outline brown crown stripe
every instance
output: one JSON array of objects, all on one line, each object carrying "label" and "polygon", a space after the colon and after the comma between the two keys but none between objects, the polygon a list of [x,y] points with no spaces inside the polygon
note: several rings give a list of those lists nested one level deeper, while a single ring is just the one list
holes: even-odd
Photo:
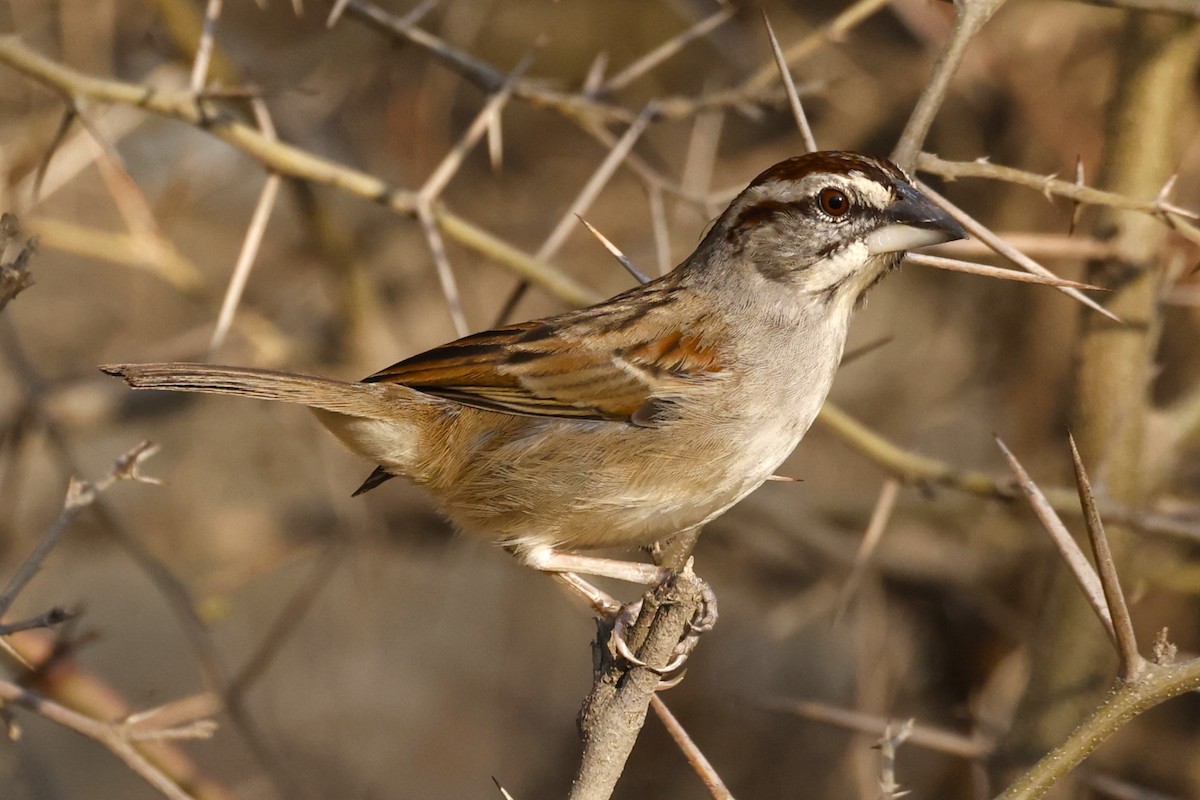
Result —
[{"label": "brown crown stripe", "polygon": [[854,153],[839,151],[822,151],[791,158],[778,163],[759,174],[749,185],[754,186],[773,181],[790,182],[798,181],[814,173],[833,173],[848,174],[857,170],[871,179],[886,185],[898,180],[908,181],[907,176],[892,162],[883,158],[870,158]]}]

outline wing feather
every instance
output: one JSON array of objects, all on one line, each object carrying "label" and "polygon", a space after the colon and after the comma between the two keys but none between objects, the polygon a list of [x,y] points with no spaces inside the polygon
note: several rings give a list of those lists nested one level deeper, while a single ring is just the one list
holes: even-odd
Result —
[{"label": "wing feather", "polygon": [[[710,318],[699,324],[697,319],[681,320],[676,308],[666,314],[665,308],[679,301],[679,295],[657,281],[590,308],[553,317],[477,333],[406,359],[366,378],[366,382],[396,383],[469,406],[519,415],[622,421],[645,426],[663,419],[671,397],[685,384],[717,378],[725,371],[718,342],[723,340],[723,327]],[[708,339],[688,331],[706,330]]]}]

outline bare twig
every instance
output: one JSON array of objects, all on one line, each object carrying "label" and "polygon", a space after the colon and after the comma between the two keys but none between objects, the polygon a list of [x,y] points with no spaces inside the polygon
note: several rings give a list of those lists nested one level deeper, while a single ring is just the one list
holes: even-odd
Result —
[{"label": "bare twig", "polygon": [[[403,17],[395,15],[367,0],[348,0],[343,3],[343,16],[355,19],[388,36],[405,40],[422,48],[449,69],[489,93],[498,91],[507,78],[503,71],[454,46],[415,25],[420,16],[415,11]],[[514,89],[515,96],[539,106],[554,108],[572,118],[586,118],[606,123],[617,122],[630,123],[635,116],[621,107],[593,97],[550,89],[540,82],[522,78]]]},{"label": "bare twig", "polygon": [[966,162],[945,160],[933,154],[923,152],[918,157],[916,169],[952,180],[960,178],[978,178],[995,180],[1031,188],[1047,196],[1060,196],[1081,204],[1139,211],[1160,218],[1169,223],[1168,213],[1192,219],[1200,219],[1200,214],[1167,202],[1163,193],[1151,201],[1142,200],[1115,192],[1094,188],[1083,184],[1081,180],[1067,181],[1052,175],[1045,175],[996,164],[984,159]]},{"label": "bare twig", "polygon": [[1083,776],[1083,782],[1098,795],[1116,800],[1182,800],[1172,796],[1153,791],[1145,787],[1104,774],[1089,773]]},{"label": "bare twig", "polygon": [[1065,287],[1098,291],[1107,291],[1102,287],[1096,286],[1051,276],[1044,276],[1026,272],[1022,272],[939,256],[910,253],[905,256],[905,262],[941,269],[1020,282],[1032,283],[1057,287]]},{"label": "bare twig", "polygon": [[835,614],[835,620],[840,618],[847,608],[864,573],[869,560],[880,542],[890,520],[902,484],[895,478],[889,477],[884,481],[858,551],[855,556],[851,571],[842,588]]},{"label": "bare twig", "polygon": [[614,256],[627,272],[641,284],[649,283],[650,278],[637,267],[629,257],[583,217],[579,217],[579,221],[595,236],[610,254]]},{"label": "bare twig", "polygon": [[1073,436],[1069,436],[1069,440],[1080,499],[1092,547],[1093,555],[1107,605],[1113,625],[1115,642],[1121,661],[1121,678],[1127,682],[1136,679],[1146,663],[1139,653],[1132,622],[1119,579],[1103,524],[1097,509],[1092,488]]},{"label": "bare twig", "polygon": [[[242,297],[274,207],[281,183],[281,176],[275,172],[269,172],[266,177],[244,238],[242,247],[229,282],[209,345],[210,356],[220,349],[232,324],[235,313]],[[258,124],[264,135],[271,141],[276,141],[276,133],[268,111],[262,100],[256,99],[251,101]]]},{"label": "bare twig", "polygon": [[462,305],[461,296],[446,252],[446,248],[435,220],[431,207],[422,204],[418,210],[418,218],[434,261],[437,276],[452,320],[458,336],[465,336],[471,331]]},{"label": "bare twig", "polygon": [[916,160],[934,119],[945,99],[950,83],[971,41],[989,19],[1003,4],[1005,0],[957,0],[955,4],[958,14],[950,38],[947,42],[892,154],[893,160],[904,169],[911,170],[916,166]]},{"label": "bare twig", "polygon": [[462,298],[440,233],[433,215],[433,205],[462,166],[463,160],[485,132],[493,130],[493,122],[497,122],[518,81],[533,63],[534,52],[530,52],[520,61],[500,88],[484,106],[458,142],[448,153],[416,194],[418,198],[418,218],[430,250],[450,315],[459,336],[466,336],[470,329],[462,304]]},{"label": "bare twig", "polygon": [[1175,665],[1148,664],[1136,681],[1122,684],[1058,746],[998,796],[997,800],[1035,800],[1042,797],[1067,774],[1077,766],[1103,742],[1127,723],[1129,719],[1170,698],[1200,688],[1200,658]]},{"label": "bare twig", "polygon": [[120,480],[132,480],[147,483],[158,483],[155,479],[142,476],[138,470],[141,462],[157,451],[157,446],[149,442],[142,442],[116,461],[109,473],[94,483],[72,479],[68,488],[63,510],[16,572],[0,595],[0,619],[8,611],[17,596],[41,568],[42,563],[77,516],[95,501],[98,496]]},{"label": "bare twig", "polygon": [[[1087,260],[1112,258],[1116,253],[1112,243],[1084,236],[1072,236],[1056,233],[1014,232],[997,232],[1003,239],[1017,249],[1034,258],[1049,259]],[[932,253],[959,258],[989,256],[994,254],[994,250],[981,242],[971,238],[943,244],[930,249]]]},{"label": "bare twig", "polygon": [[620,90],[676,54],[693,41],[706,35],[733,17],[735,9],[726,7],[701,20],[676,36],[660,45],[628,66],[610,79],[595,93],[600,94],[610,93]]},{"label": "bare twig", "polygon": [[[227,114],[212,115],[199,110],[190,92],[158,91],[144,86],[93,77],[63,66],[32,51],[13,37],[0,38],[0,62],[48,86],[68,98],[84,96],[103,102],[132,106],[194,126],[226,142],[282,175],[329,185],[380,204],[397,213],[417,216],[417,198],[415,193],[393,186],[370,174],[349,168],[283,142],[272,142],[261,132]],[[586,305],[597,300],[595,294],[550,265],[531,257],[438,204],[432,211],[443,233],[464,245],[494,259],[568,303]]]},{"label": "bare twig", "polygon": [[329,580],[346,549],[341,541],[335,541],[317,559],[309,576],[295,591],[270,626],[257,647],[241,668],[229,681],[224,693],[224,701],[231,706],[240,706],[245,693],[267,669],[278,652],[307,613]]},{"label": "bare twig", "polygon": [[[762,702],[764,707],[772,711],[798,716],[810,720],[870,735],[882,736],[893,719],[861,711],[843,708],[818,701],[779,698]],[[914,723],[909,740],[913,745],[965,759],[981,759],[989,753],[990,745],[980,737],[967,735],[938,727]]]},{"label": "bare twig", "polygon": [[[887,0],[858,0],[849,5],[831,21],[784,50],[785,61],[790,66],[810,56],[827,43],[841,40],[854,28],[889,5]],[[743,84],[743,88],[749,91],[760,90],[772,84],[777,79],[777,68],[774,62],[763,66]]]},{"label": "bare twig", "polygon": [[781,49],[765,8],[762,8],[762,16],[770,41],[774,58],[784,85],[792,114],[804,144],[805,152],[815,152],[818,148],[812,131],[798,94],[789,66]]},{"label": "bare twig", "polygon": [[[108,723],[86,716],[8,681],[0,679],[0,699],[31,710],[43,717],[73,730],[104,745],[135,772],[171,800],[192,800],[192,795],[184,790],[140,750],[138,743],[148,737],[135,735],[121,723]],[[216,728],[215,723],[205,720],[190,723],[182,728],[163,730],[155,738],[159,739],[182,738],[194,739],[210,737]]]},{"label": "bare twig", "polygon": [[68,105],[64,110],[60,119],[59,124],[41,159],[35,172],[31,189],[31,196],[35,204],[40,199],[41,189],[52,160],[54,156],[65,141],[77,118],[74,106]]},{"label": "bare twig", "polygon": [[12,623],[0,624],[0,637],[23,631],[56,626],[77,616],[78,611],[71,611],[57,606],[31,618]]},{"label": "bare twig", "polygon": [[5,212],[0,218],[0,312],[14,297],[34,283],[28,268],[28,262],[36,250],[37,243],[36,239],[29,239],[21,248],[13,259],[7,262],[3,260],[7,250],[19,235],[20,228],[16,217]]},{"label": "bare twig", "polygon": [[709,761],[703,754],[688,733],[678,721],[658,695],[653,694],[650,701],[652,708],[689,763],[705,785],[714,800],[733,800],[733,796]]},{"label": "bare twig", "polygon": [[895,770],[897,753],[899,746],[909,739],[913,732],[914,721],[910,719],[899,725],[898,729],[893,730],[892,723],[888,723],[878,743],[881,754],[880,800],[896,800],[906,794],[896,779]]},{"label": "bare twig", "polygon": [[491,123],[498,118],[511,97],[515,86],[532,64],[536,53],[536,49],[525,55],[508,76],[498,91],[490,97],[456,145],[450,150],[431,174],[418,192],[418,204],[430,205],[439,198],[446,187],[460,168],[466,156],[486,131]]},{"label": "bare twig", "polygon": [[[626,130],[622,137],[611,148],[605,158],[590,177],[567,210],[539,248],[534,258],[539,261],[546,261],[559,251],[573,228],[575,222],[590,206],[628,156],[653,116],[653,107],[648,105]],[[528,281],[522,280],[514,288],[502,306],[496,320],[497,326],[504,322],[528,289]]]},{"label": "bare twig", "polygon": [[[224,665],[203,621],[199,618],[193,598],[185,585],[163,562],[147,549],[107,505],[102,496],[97,495],[90,506],[100,524],[118,543],[154,585],[179,623],[181,629],[193,649],[205,680],[215,692],[222,692],[228,683]],[[239,704],[232,704],[227,709],[254,756],[259,759],[284,797],[307,798],[308,793],[271,747],[253,719]],[[25,353],[10,326],[0,325],[0,342],[13,369],[20,378],[18,384],[30,405],[37,405],[44,393],[46,382]],[[50,414],[42,413],[42,424],[55,453],[68,472],[78,472],[78,462],[61,427]],[[183,781],[211,783],[198,775],[196,769],[174,750],[154,759],[165,771]],[[87,697],[106,709],[112,706],[110,693],[98,688]]]},{"label": "bare twig", "polygon": [[1040,489],[1013,454],[1000,438],[996,437],[997,444],[1003,453],[1037,517],[1057,548],[1083,592],[1089,604],[1111,639],[1116,643],[1117,639],[1112,620],[1100,580],[1081,549]]},{"label": "bare twig", "polygon": [[1015,494],[1015,487],[998,481],[985,473],[958,468],[946,462],[907,451],[878,434],[831,402],[825,402],[817,419],[846,443],[906,484],[929,485],[943,485],[973,494],[1002,499],[1012,498]]},{"label": "bare twig", "polygon": [[500,793],[502,800],[515,800],[512,794],[493,776],[492,779],[497,789]]},{"label": "bare twig", "polygon": [[[928,487],[942,486],[958,491],[999,500],[1010,500],[1018,495],[1018,488],[1011,480],[999,479],[982,472],[963,468],[944,461],[907,450],[877,433],[833,403],[826,401],[816,419],[846,444],[887,472],[907,484]],[[1156,513],[1127,506],[1106,497],[1100,505],[1100,512],[1108,520],[1138,528],[1143,531],[1194,542],[1200,541],[1200,509],[1194,509],[1190,515]],[[1043,490],[1050,504],[1059,514],[1081,514],[1076,491],[1061,488]]]},{"label": "bare twig", "polygon": [[579,723],[584,752],[569,796],[571,800],[606,800],[610,797],[644,722],[648,707],[661,678],[656,669],[667,664],[702,602],[703,585],[688,566],[645,596],[638,619],[627,631],[626,641],[640,662],[651,666],[632,665],[616,657],[610,640],[601,652],[602,661],[592,689],[581,710]]},{"label": "bare twig", "polygon": [[205,88],[210,64],[212,57],[216,24],[222,12],[223,0],[208,0],[205,13],[202,32],[197,49],[190,80],[190,87],[192,92],[197,94]]},{"label": "bare twig", "polygon": [[[972,235],[977,237],[998,253],[1029,272],[1046,277],[1058,278],[1053,273],[1003,240],[987,227],[919,180],[917,186],[944,209]],[[1069,287],[1059,287],[1060,291],[1116,322],[1121,322],[1119,317],[1076,289]]]},{"label": "bare twig", "polygon": [[575,218],[585,213],[630,153],[653,116],[653,106],[647,106],[626,130],[588,180],[550,234],[539,248],[535,257],[541,259],[551,258],[560,249],[572,229]]}]

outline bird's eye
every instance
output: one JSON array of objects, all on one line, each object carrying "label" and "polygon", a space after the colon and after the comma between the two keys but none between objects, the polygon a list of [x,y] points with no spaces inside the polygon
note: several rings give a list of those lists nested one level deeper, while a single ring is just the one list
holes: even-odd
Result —
[{"label": "bird's eye", "polygon": [[835,218],[843,216],[851,209],[851,202],[842,190],[832,187],[828,187],[821,190],[818,196],[819,205],[822,211]]}]

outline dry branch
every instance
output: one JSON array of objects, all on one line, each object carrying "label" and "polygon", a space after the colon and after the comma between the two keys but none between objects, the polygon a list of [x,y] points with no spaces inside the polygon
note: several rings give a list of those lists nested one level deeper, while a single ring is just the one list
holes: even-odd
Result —
[{"label": "dry branch", "polygon": [[957,17],[950,38],[946,44],[895,148],[892,153],[893,160],[906,170],[912,170],[935,117],[946,97],[950,83],[970,43],[990,18],[1003,4],[1006,0],[956,0]]},{"label": "dry branch", "polygon": [[[287,177],[329,185],[377,203],[399,214],[416,216],[418,204],[417,194],[390,184],[370,174],[349,168],[286,143],[273,141],[262,132],[187,91],[158,90],[152,87],[93,77],[61,65],[34,52],[12,36],[0,38],[0,62],[56,91],[70,104],[78,98],[135,107],[194,126],[222,140],[260,162],[265,167]],[[570,304],[586,305],[598,299],[595,294],[552,266],[529,256],[439,204],[432,211],[442,232],[467,247],[493,259]]]},{"label": "dry branch", "polygon": [[652,694],[651,699],[651,706],[662,723],[691,766],[704,783],[714,800],[733,800],[733,796],[712,765],[704,755],[691,737],[670,711],[658,694]]},{"label": "dry branch", "polygon": [[996,164],[984,159],[966,162],[945,160],[933,154],[922,152],[917,159],[917,170],[952,180],[960,178],[979,178],[999,181],[1029,188],[1048,196],[1062,197],[1081,204],[1139,211],[1159,218],[1168,224],[1172,223],[1171,215],[1192,219],[1200,218],[1199,214],[1169,202],[1161,190],[1153,200],[1143,200],[1116,192],[1091,187],[1078,182],[1064,180],[1054,175],[1045,175]]},{"label": "dry branch", "polygon": [[1082,550],[1051,505],[1040,488],[1032,479],[1010,449],[997,437],[996,442],[1003,453],[1036,515],[1062,557],[1085,596],[1092,610],[1100,621],[1109,637],[1116,642],[1113,622],[1100,580],[1094,569],[1088,562]]},{"label": "dry branch", "polygon": [[16,239],[19,233],[19,224],[13,215],[5,213],[0,217],[0,312],[14,298],[33,283],[28,267],[28,262],[36,248],[36,239],[30,239],[10,262],[4,262],[3,258],[7,249]]},{"label": "dry branch", "polygon": [[610,797],[643,725],[652,696],[658,688],[661,677],[657,669],[668,664],[700,607],[706,589],[689,567],[645,596],[637,621],[627,629],[626,641],[638,660],[649,666],[631,665],[617,655],[610,637],[598,652],[600,661],[594,685],[580,713],[579,726],[584,749],[579,768],[569,796],[573,800],[606,800]]},{"label": "dry branch", "polygon": [[1045,757],[998,796],[997,800],[1035,800],[1042,797],[1107,739],[1124,727],[1129,720],[1168,699],[1200,688],[1200,658],[1176,665],[1148,664],[1140,676],[1132,682],[1123,684],[1078,726],[1062,744],[1052,749]]},{"label": "dry branch", "polygon": [[1080,499],[1092,546],[1093,556],[1112,623],[1115,642],[1121,661],[1121,678],[1127,682],[1136,678],[1145,666],[1145,661],[1139,654],[1131,618],[1121,586],[1103,523],[1097,510],[1092,488],[1073,436],[1069,439]]},{"label": "dry branch", "polygon": [[43,562],[78,515],[95,501],[99,495],[121,480],[130,480],[147,483],[157,483],[156,479],[145,477],[139,473],[140,463],[158,450],[151,442],[142,442],[117,460],[109,473],[93,483],[72,479],[68,487],[63,510],[13,576],[0,595],[0,619],[5,615],[18,595],[40,570]]},{"label": "dry branch", "polygon": [[215,723],[208,720],[195,720],[177,728],[159,728],[149,735],[121,722],[111,723],[91,718],[6,680],[0,680],[0,700],[25,708],[96,741],[103,745],[161,793],[172,800],[196,800],[196,796],[183,789],[143,751],[147,742],[175,739],[190,739],[209,738],[215,730]]}]

